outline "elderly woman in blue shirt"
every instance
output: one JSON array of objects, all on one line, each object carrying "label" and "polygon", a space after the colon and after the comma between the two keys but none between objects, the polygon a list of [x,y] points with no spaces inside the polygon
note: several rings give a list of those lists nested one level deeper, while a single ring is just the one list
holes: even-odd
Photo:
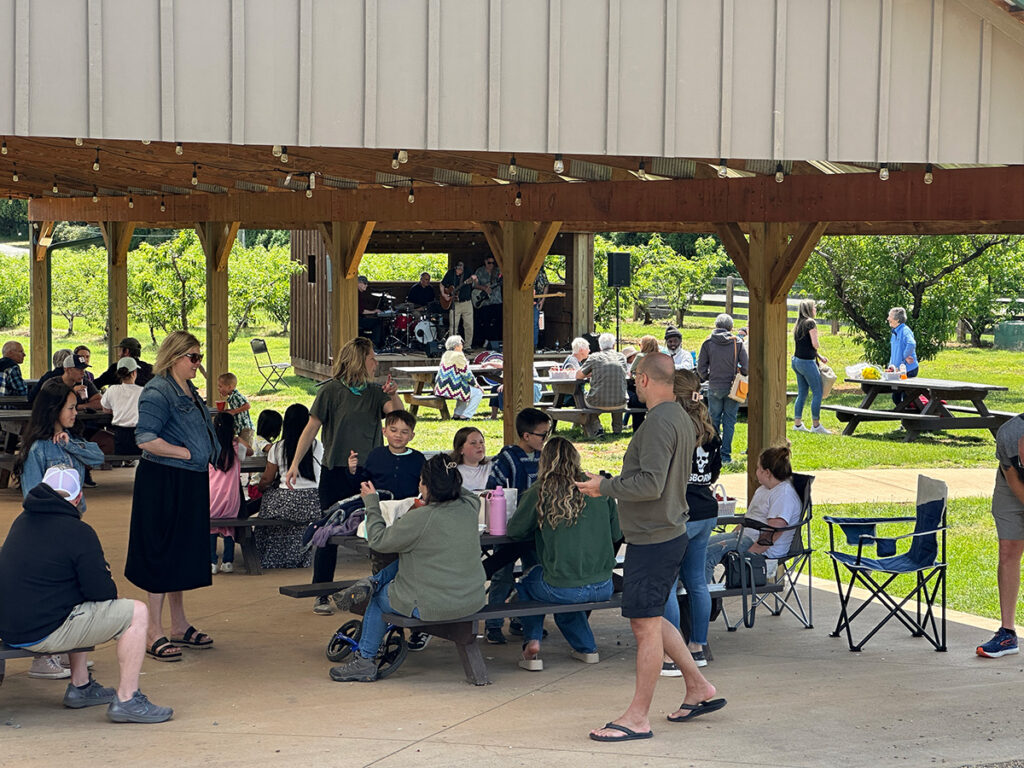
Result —
[{"label": "elderly woman in blue shirt", "polygon": [[[183,591],[211,585],[209,565],[209,464],[216,460],[217,446],[207,406],[192,383],[202,360],[198,339],[185,331],[175,331],[167,336],[160,347],[154,367],[154,377],[147,383],[140,397],[136,441],[143,453],[135,478],[125,577],[149,594],[150,620],[147,641],[147,654],[160,661],[178,661],[182,655],[180,647],[205,648],[214,640],[191,625],[185,616]],[[170,605],[171,628],[170,639],[163,632],[162,615],[165,594]]]},{"label": "elderly woman in blue shirt", "polygon": [[[887,320],[891,329],[889,371],[899,371],[901,364],[905,365],[908,379],[918,376],[919,364],[916,353],[916,342],[913,332],[906,324],[907,316],[906,310],[902,307],[894,307],[888,312]],[[892,393],[893,402],[898,406],[906,396],[904,392],[897,390]]]}]

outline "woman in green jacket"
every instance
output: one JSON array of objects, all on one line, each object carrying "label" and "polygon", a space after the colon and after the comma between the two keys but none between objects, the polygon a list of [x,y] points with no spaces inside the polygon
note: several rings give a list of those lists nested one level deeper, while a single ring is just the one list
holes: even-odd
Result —
[{"label": "woman in green jacket", "polygon": [[[537,481],[523,496],[508,526],[508,536],[521,540],[533,538],[540,563],[525,574],[516,585],[520,599],[563,604],[583,603],[609,600],[613,591],[611,575],[616,564],[614,543],[622,538],[615,501],[609,497],[587,498],[577,488],[574,482],[585,476],[581,471],[579,454],[570,441],[555,436],[547,442],[541,454]],[[589,664],[600,660],[586,612],[554,614],[555,622],[572,649],[572,657]],[[529,671],[543,670],[543,663],[539,656],[544,616],[522,617],[524,633],[524,652],[518,666]]]},{"label": "woman in green jacket", "polygon": [[426,620],[446,621],[475,613],[485,605],[485,574],[480,558],[480,542],[478,525],[479,497],[463,489],[458,465],[445,454],[439,454],[425,463],[421,472],[419,490],[425,505],[411,508],[388,527],[382,516],[377,493],[371,483],[362,483],[361,492],[366,510],[367,541],[374,551],[399,554],[398,560],[339,594],[338,604],[345,609],[370,597],[363,621],[358,652],[353,660],[330,670],[330,677],[336,681],[373,682],[377,677],[376,656],[387,629],[383,614],[394,613]]}]

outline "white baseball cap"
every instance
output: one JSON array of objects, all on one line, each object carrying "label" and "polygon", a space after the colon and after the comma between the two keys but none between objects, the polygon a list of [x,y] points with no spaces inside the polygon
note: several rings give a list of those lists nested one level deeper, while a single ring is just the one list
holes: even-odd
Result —
[{"label": "white baseball cap", "polygon": [[78,472],[74,468],[64,465],[56,465],[47,469],[42,481],[60,495],[70,501],[78,498],[81,494],[81,485]]}]

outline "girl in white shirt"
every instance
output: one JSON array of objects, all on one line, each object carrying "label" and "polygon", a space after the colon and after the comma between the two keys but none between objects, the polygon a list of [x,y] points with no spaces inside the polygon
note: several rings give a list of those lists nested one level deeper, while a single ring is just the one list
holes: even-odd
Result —
[{"label": "girl in white shirt", "polygon": [[120,455],[140,455],[141,451],[137,446],[135,439],[135,431],[139,416],[138,404],[143,388],[135,383],[138,371],[138,363],[133,357],[124,357],[117,363],[116,374],[120,383],[108,387],[101,399],[101,405],[105,411],[112,414],[112,429],[114,436],[114,452]]},{"label": "girl in white shirt", "polygon": [[462,487],[471,491],[481,491],[486,489],[486,484],[491,468],[491,463],[486,456],[485,439],[480,430],[474,427],[463,427],[456,432],[453,442],[452,460],[456,462],[462,478]]}]

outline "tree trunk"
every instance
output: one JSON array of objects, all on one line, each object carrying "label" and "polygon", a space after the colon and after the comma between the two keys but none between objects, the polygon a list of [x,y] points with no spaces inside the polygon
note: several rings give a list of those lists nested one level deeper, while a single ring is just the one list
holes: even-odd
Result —
[{"label": "tree trunk", "polygon": [[157,343],[155,336],[155,330],[154,325],[150,323],[148,326],[152,342],[155,346]]}]

